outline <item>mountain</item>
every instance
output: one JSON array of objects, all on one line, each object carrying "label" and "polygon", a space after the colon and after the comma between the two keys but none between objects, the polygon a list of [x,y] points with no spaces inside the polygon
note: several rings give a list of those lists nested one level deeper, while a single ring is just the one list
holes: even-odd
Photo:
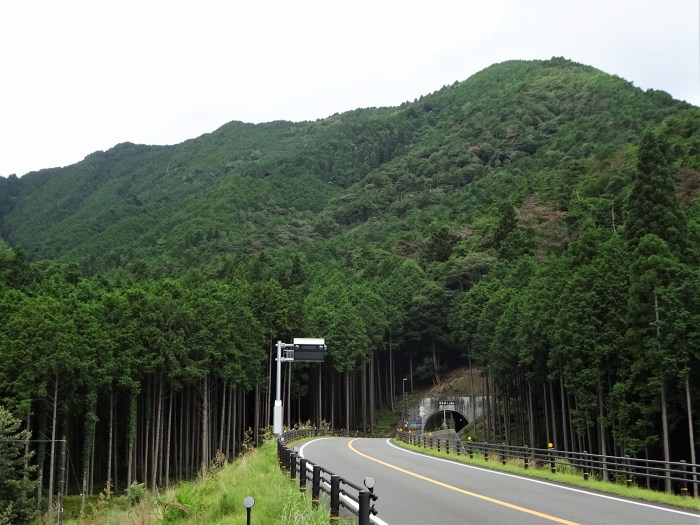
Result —
[{"label": "mountain", "polygon": [[124,143],[104,152],[95,152],[73,166],[30,173],[20,178],[0,179],[0,233],[9,245],[22,248],[30,260],[45,259],[79,263],[87,273],[132,266],[140,261],[170,274],[235,253],[254,253],[284,246],[350,236],[358,242],[379,242],[409,255],[417,250],[410,239],[425,234],[430,223],[448,221],[455,230],[484,230],[483,218],[493,204],[505,199],[526,207],[531,221],[554,224],[580,195],[600,195],[618,177],[617,189],[626,182],[628,151],[643,130],[692,107],[658,91],[642,91],[621,78],[558,57],[547,61],[512,61],[494,65],[468,78],[398,107],[361,109],[311,122],[274,122],[255,125],[232,121],[213,132],[174,146],[147,146]]},{"label": "mountain", "polygon": [[[153,489],[205,472],[211,463],[251,446],[272,422],[274,343],[302,336],[323,337],[328,349],[324,365],[290,363],[284,373],[285,423],[374,431],[380,428],[376,410],[400,412],[402,391],[442,384],[448,371],[467,366],[472,397],[475,374],[489,398],[484,416],[468,423],[475,440],[566,450],[696,464],[700,366],[700,109],[584,65],[557,58],[548,61],[506,62],[398,107],[360,109],[313,122],[229,123],[213,132],[174,146],[141,146],[127,143],[91,155],[75,165],[0,180],[0,380],[0,400],[34,436],[65,435],[84,484],[127,491],[143,482]],[[44,487],[51,486],[55,460],[41,443],[33,450]],[[22,510],[37,508],[28,489]],[[671,491],[671,479],[650,481]]]}]

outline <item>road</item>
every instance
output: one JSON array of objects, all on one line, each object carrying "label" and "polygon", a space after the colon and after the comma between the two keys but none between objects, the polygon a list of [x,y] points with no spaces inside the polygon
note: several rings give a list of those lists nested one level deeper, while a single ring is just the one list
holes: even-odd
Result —
[{"label": "road", "polygon": [[700,513],[601,494],[574,487],[523,477],[423,455],[400,448],[385,439],[320,438],[296,447],[303,456],[360,485],[366,476],[373,476],[376,481],[378,517],[391,525],[486,525],[495,524],[540,525],[551,523],[570,525],[700,525]]}]

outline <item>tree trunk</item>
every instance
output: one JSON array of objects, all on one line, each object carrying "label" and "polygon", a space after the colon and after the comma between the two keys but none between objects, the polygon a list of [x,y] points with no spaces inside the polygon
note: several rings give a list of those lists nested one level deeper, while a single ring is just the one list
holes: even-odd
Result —
[{"label": "tree trunk", "polygon": [[208,373],[205,373],[203,380],[202,393],[202,417],[201,422],[202,426],[201,435],[201,453],[202,457],[201,462],[201,474],[203,478],[207,474],[209,462],[209,452],[208,448],[209,442],[209,394]]},{"label": "tree trunk", "polygon": [[236,385],[233,392],[234,398],[234,402],[232,405],[233,410],[232,419],[233,423],[232,434],[232,456],[235,457],[236,455],[237,449],[236,449],[238,433],[239,426],[238,421],[239,423],[239,397],[240,399],[238,388]]},{"label": "tree trunk", "polygon": [[534,419],[534,415],[532,395],[532,388],[530,383],[528,380],[528,414],[529,434],[530,448],[535,448]]},{"label": "tree trunk", "polygon": [[109,421],[108,436],[107,459],[107,481],[105,489],[106,493],[106,497],[108,500],[111,496],[112,482],[111,484],[112,476],[112,454],[114,430],[114,406],[113,389],[110,385],[109,396]]},{"label": "tree trunk", "polygon": [[260,391],[258,382],[256,382],[255,387],[254,412],[254,443],[256,447],[259,445],[259,429],[260,407]]},{"label": "tree trunk", "polygon": [[142,457],[142,477],[143,483],[147,488],[149,480],[148,473],[149,473],[150,441],[151,430],[153,394],[152,389],[153,382],[151,379],[146,389],[147,393],[145,403],[145,408],[143,412],[144,422],[143,424],[144,432],[143,438],[141,443]]},{"label": "tree trunk", "polygon": [[220,429],[219,436],[218,445],[217,449],[225,454],[224,443],[224,431],[226,419],[226,404],[227,384],[227,380],[224,379],[222,389],[221,413],[220,418]]},{"label": "tree trunk", "polygon": [[136,438],[137,426],[137,393],[133,390],[130,395],[129,408],[128,445],[127,485],[127,494],[129,497],[132,482],[134,459],[134,450]]},{"label": "tree trunk", "polygon": [[[40,441],[38,446],[37,457],[38,472],[37,477],[38,482],[37,485],[37,504],[36,506],[37,510],[41,510],[41,505],[43,493],[44,477],[44,470],[46,451],[46,441]],[[44,411],[40,411],[39,416],[39,422],[38,435],[46,435],[46,416]]]},{"label": "tree trunk", "polygon": [[468,349],[467,353],[469,370],[470,378],[470,391],[472,410],[472,418],[471,422],[474,427],[474,433],[476,430],[476,409],[475,402],[476,400],[474,384],[474,377],[471,359],[471,353]]},{"label": "tree trunk", "polygon": [[561,362],[560,365],[559,377],[560,389],[561,406],[562,420],[562,425],[564,445],[564,451],[570,451],[568,428],[567,405],[566,401],[567,401],[564,388],[563,375],[561,368]]},{"label": "tree trunk", "polygon": [[558,430],[557,425],[556,412],[554,404],[553,387],[551,382],[552,381],[548,382],[549,386],[550,406],[552,421],[553,443],[554,447],[558,449]]},{"label": "tree trunk", "polygon": [[345,379],[345,429],[347,433],[350,429],[350,376],[349,371],[346,370],[344,373]]},{"label": "tree trunk", "polygon": [[272,422],[270,417],[271,405],[273,401],[272,398],[272,394],[274,387],[272,381],[273,355],[275,352],[276,347],[273,343],[272,337],[269,342],[268,357],[267,388],[267,392],[265,408],[265,427],[272,425]]},{"label": "tree trunk", "polygon": [[439,369],[436,350],[435,340],[431,338],[432,355],[435,381],[436,385],[440,385],[440,380]]},{"label": "tree trunk", "polygon": [[369,415],[370,413],[369,420],[370,434],[374,434],[375,406],[375,378],[374,361],[374,357],[370,355],[369,364]]},{"label": "tree trunk", "polygon": [[607,455],[607,433],[605,425],[605,417],[603,400],[602,385],[599,379],[598,384],[598,416],[599,436],[600,444],[599,442],[600,453],[602,457],[602,461],[601,465],[602,469],[602,479],[607,482],[609,480],[606,457]]},{"label": "tree trunk", "polygon": [[[660,388],[661,400],[662,431],[663,449],[665,465],[664,466],[666,470],[665,475],[665,491],[670,494],[672,490],[669,468],[670,457],[669,436],[667,410],[667,405],[664,374],[663,369],[661,372],[661,384]],[[658,301],[658,296],[654,288],[654,305],[656,324],[656,329],[657,347],[660,355],[661,353],[660,319]]]},{"label": "tree trunk", "polygon": [[668,494],[672,492],[672,487],[669,469],[670,456],[669,437],[667,410],[667,404],[665,384],[662,379],[660,390],[661,390],[661,406],[663,447],[665,475],[665,490]]},{"label": "tree trunk", "polygon": [[159,456],[161,440],[161,431],[163,407],[163,387],[162,370],[159,376],[159,381],[158,394],[156,400],[156,422],[154,432],[153,457],[153,464],[152,473],[151,488],[154,492],[156,490],[157,478],[159,470]]},{"label": "tree trunk", "polygon": [[51,435],[50,454],[49,479],[48,496],[48,509],[47,511],[50,522],[53,517],[53,498],[55,459],[55,446],[57,426],[57,406],[58,384],[58,374],[55,374],[55,382],[53,406],[52,427]]},{"label": "tree trunk", "polygon": [[363,362],[361,373],[361,406],[362,424],[363,434],[366,434],[367,430],[367,364]]},{"label": "tree trunk", "polygon": [[83,449],[82,460],[83,472],[80,515],[81,517],[85,515],[85,509],[86,499],[89,488],[89,480],[90,466],[92,455],[94,448],[95,423],[96,417],[95,413],[96,407],[96,394],[92,392],[88,396],[90,402],[85,415]]},{"label": "tree trunk", "polygon": [[544,410],[545,428],[547,445],[551,440],[550,426],[549,417],[548,400],[547,396],[546,385],[547,384],[543,383],[543,390]]},{"label": "tree trunk", "polygon": [[491,434],[492,427],[492,411],[491,396],[492,396],[488,367],[484,375],[485,390],[484,407],[486,411],[486,422],[484,436],[485,434],[485,440],[493,442]]},{"label": "tree trunk", "polygon": [[[691,459],[691,464],[696,465],[696,459],[694,435],[692,410],[691,405],[691,395],[689,378],[689,374],[687,372],[685,379],[685,388],[687,408],[687,416],[689,428],[689,440]],[[693,467],[693,496],[698,499],[698,488],[696,467]]]},{"label": "tree trunk", "polygon": [[[29,479],[29,456],[30,448],[29,441],[26,440],[24,450],[24,472],[23,477],[25,481]],[[32,413],[31,410],[31,402],[27,406],[26,425],[26,429],[29,433],[30,437],[32,435],[31,418]]]},{"label": "tree trunk", "polygon": [[[235,423],[234,424],[233,416],[235,413],[235,400],[233,396],[233,388],[230,384],[228,387],[229,391],[228,425],[226,427],[226,438],[224,451],[226,455],[227,459],[233,459],[234,453],[231,448],[231,441],[232,427]],[[268,422],[269,425],[269,419]]]},{"label": "tree trunk", "polygon": [[172,420],[173,402],[173,395],[172,386],[169,389],[168,418],[168,422],[166,440],[166,449],[164,461],[165,471],[165,485],[166,491],[169,487],[170,464],[171,446]]},{"label": "tree trunk", "polygon": [[389,358],[388,377],[388,381],[387,385],[389,397],[391,411],[393,412],[394,408],[395,386],[395,377],[394,372],[392,340],[390,333],[389,338]]},{"label": "tree trunk", "polygon": [[376,395],[378,403],[379,408],[382,409],[383,407],[382,384],[382,373],[381,369],[380,358],[381,352],[377,351],[374,355],[376,356],[375,372],[376,376]]},{"label": "tree trunk", "polygon": [[292,366],[293,362],[289,362],[287,368],[287,393],[286,397],[287,417],[287,424],[288,428],[292,428],[291,409],[292,400],[291,399],[291,393],[292,371]]},{"label": "tree trunk", "polygon": [[336,388],[336,374],[332,372],[331,377],[331,428],[335,430],[335,410]]}]

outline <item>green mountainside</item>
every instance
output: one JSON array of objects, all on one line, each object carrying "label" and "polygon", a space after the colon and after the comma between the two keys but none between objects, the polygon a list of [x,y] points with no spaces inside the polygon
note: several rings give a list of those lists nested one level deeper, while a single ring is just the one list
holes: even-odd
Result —
[{"label": "green mountainside", "polygon": [[[437,411],[422,422],[469,431],[476,440],[623,456],[697,463],[700,412],[700,109],[590,67],[557,58],[547,61],[505,62],[400,107],[360,109],[313,122],[229,123],[213,132],[174,146],[120,145],[70,166],[0,180],[0,401],[12,422],[6,436],[26,429],[36,439],[65,434],[82,479],[82,494],[160,487],[207,472],[208,467],[257,443],[272,422],[274,343],[298,337],[323,337],[328,348],[324,364],[288,363],[284,372],[284,423],[383,432],[401,417],[401,393],[440,384],[449,370],[463,367],[476,375],[488,402],[481,417]],[[39,441],[32,448],[38,469],[23,460],[18,446],[1,478],[24,480],[7,493],[0,485],[0,522],[26,523],[36,510],[33,471],[44,488],[52,487],[56,451]],[[676,487],[668,477],[650,483],[669,493]],[[37,494],[50,519],[52,503]]]},{"label": "green mountainside", "polygon": [[643,92],[622,79],[561,59],[547,61],[511,62],[495,65],[464,81],[395,108],[357,110],[310,123],[275,122],[257,125],[232,122],[211,133],[175,146],[139,146],[127,143],[93,154],[75,165],[3,180],[0,189],[1,234],[13,246],[23,247],[29,258],[79,262],[88,273],[143,262],[171,273],[216,260],[221,255],[252,252],[346,235],[357,236],[356,242],[376,241],[410,249],[433,221],[451,221],[455,227],[477,227],[491,205],[506,198],[518,205],[528,196],[546,209],[568,211],[576,195],[601,195],[612,178],[625,176],[626,149],[636,142],[642,130],[688,107],[662,92]]}]

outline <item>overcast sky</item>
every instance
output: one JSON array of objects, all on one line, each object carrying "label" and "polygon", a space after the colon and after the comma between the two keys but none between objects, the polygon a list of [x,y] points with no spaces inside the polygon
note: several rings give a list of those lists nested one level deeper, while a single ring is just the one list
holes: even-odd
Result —
[{"label": "overcast sky", "polygon": [[284,0],[196,0],[2,0],[0,12],[0,176],[77,163],[92,151],[105,150],[123,141],[148,144],[173,144],[209,132],[232,120],[256,123],[282,119],[297,121],[322,118],[359,107],[395,106],[465,78],[494,63],[512,59],[546,59],[559,55],[622,77],[645,89],[654,87],[700,107],[700,0]]}]

